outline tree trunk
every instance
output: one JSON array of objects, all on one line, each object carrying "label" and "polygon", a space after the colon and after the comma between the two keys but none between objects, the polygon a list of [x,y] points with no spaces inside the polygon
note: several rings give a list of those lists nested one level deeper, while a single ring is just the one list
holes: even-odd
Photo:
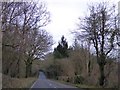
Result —
[{"label": "tree trunk", "polygon": [[32,65],[33,64],[30,63],[26,64],[26,78],[32,75],[31,74]]},{"label": "tree trunk", "polygon": [[91,73],[90,66],[91,68],[91,63],[89,59],[88,66],[88,73],[89,77]]},{"label": "tree trunk", "polygon": [[99,85],[102,86],[104,85],[105,76],[104,73],[104,66],[106,65],[99,65],[100,73]]},{"label": "tree trunk", "polygon": [[104,53],[103,52],[100,56],[99,58],[98,56],[98,61],[100,73],[99,84],[99,85],[103,87],[105,83],[105,79],[104,68],[106,64],[106,57]]},{"label": "tree trunk", "polygon": [[17,78],[20,78],[20,57],[17,62],[17,67],[16,65],[17,71]]}]

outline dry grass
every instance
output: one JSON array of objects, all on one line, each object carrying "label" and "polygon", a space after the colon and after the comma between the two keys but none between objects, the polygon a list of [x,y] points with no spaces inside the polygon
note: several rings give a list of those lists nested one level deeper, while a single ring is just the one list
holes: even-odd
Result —
[{"label": "dry grass", "polygon": [[30,88],[32,84],[36,81],[37,78],[19,78],[21,79],[16,78],[12,78],[8,76],[4,75],[2,75],[3,79],[3,81],[2,79],[3,88]]},{"label": "dry grass", "polygon": [[89,85],[85,85],[78,84],[74,85],[79,88],[97,88],[99,87]]},{"label": "dry grass", "polygon": [[2,87],[2,73],[0,73],[0,90]]}]

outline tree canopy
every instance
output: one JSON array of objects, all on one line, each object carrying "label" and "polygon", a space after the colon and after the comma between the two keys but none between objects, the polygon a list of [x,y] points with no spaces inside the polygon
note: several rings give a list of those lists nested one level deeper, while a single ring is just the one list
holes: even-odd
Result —
[{"label": "tree canopy", "polygon": [[[4,74],[8,74],[8,73],[12,76],[19,76],[20,70],[23,63],[24,62],[26,66],[26,77],[30,75],[31,73],[32,62],[36,59],[41,59],[47,51],[49,51],[52,45],[52,37],[49,33],[44,30],[44,28],[50,21],[50,13],[47,9],[44,3],[40,3],[39,6],[37,3],[33,2],[2,2],[2,15],[1,13],[2,20],[2,24],[3,40],[3,44],[2,42],[3,48],[2,47],[3,53],[3,72]],[[16,75],[17,74],[19,75]]]},{"label": "tree canopy", "polygon": [[58,45],[54,50],[54,57],[57,58],[63,58],[68,57],[68,44],[64,36],[63,37],[62,35],[61,40],[58,44]]},{"label": "tree canopy", "polygon": [[78,40],[81,40],[86,41],[90,43],[94,46],[95,54],[96,52],[97,61],[99,66],[100,74],[99,84],[102,86],[104,85],[104,81],[106,77],[104,73],[104,66],[106,65],[107,61],[106,61],[108,56],[109,56],[112,51],[113,53],[113,50],[115,50],[117,43],[116,45],[117,39],[116,37],[118,32],[119,32],[118,26],[117,22],[118,24],[118,19],[116,18],[118,18],[115,12],[115,7],[114,5],[109,7],[109,5],[108,4],[103,2],[104,3],[98,3],[94,5],[91,5],[89,8],[89,14],[82,19],[79,18],[80,22],[80,24],[78,24],[79,31],[76,31],[75,35],[77,36]]}]

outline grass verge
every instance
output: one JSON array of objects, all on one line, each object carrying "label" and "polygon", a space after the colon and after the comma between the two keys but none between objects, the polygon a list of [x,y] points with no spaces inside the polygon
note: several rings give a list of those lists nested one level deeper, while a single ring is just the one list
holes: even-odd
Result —
[{"label": "grass verge", "polygon": [[94,86],[82,84],[72,84],[68,82],[57,80],[52,79],[50,80],[56,81],[60,83],[73,86],[73,87],[82,88],[82,90],[107,90],[105,89],[110,90],[118,90],[118,88],[103,88],[98,86]]},{"label": "grass verge", "polygon": [[76,87],[81,88],[99,88],[95,86],[86,85],[82,84],[75,84]]},{"label": "grass verge", "polygon": [[63,84],[68,85],[75,87],[76,87],[74,84],[67,82],[59,80],[51,79],[50,80],[58,82]]},{"label": "grass verge", "polygon": [[[51,79],[50,80],[58,82],[63,84],[70,85],[74,87],[81,88],[84,90],[106,90],[108,88],[102,88],[97,86],[93,86],[84,84],[75,84],[68,82],[63,81],[59,80]],[[111,90],[111,89],[110,88],[110,90]]]},{"label": "grass verge", "polygon": [[33,77],[25,78],[12,78],[8,76],[4,75],[2,77],[2,88],[29,88],[33,85],[32,84],[38,79]]},{"label": "grass verge", "polygon": [[75,84],[68,82],[57,80],[51,79],[52,81],[56,81],[60,83],[73,86],[79,88],[99,88],[95,86],[86,85],[82,84]]}]

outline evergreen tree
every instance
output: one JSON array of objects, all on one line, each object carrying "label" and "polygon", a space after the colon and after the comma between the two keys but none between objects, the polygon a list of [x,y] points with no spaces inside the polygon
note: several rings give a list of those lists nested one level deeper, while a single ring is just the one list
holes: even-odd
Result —
[{"label": "evergreen tree", "polygon": [[64,36],[63,37],[62,35],[61,40],[58,44],[58,45],[54,50],[54,57],[57,58],[63,58],[68,57],[68,44]]}]

